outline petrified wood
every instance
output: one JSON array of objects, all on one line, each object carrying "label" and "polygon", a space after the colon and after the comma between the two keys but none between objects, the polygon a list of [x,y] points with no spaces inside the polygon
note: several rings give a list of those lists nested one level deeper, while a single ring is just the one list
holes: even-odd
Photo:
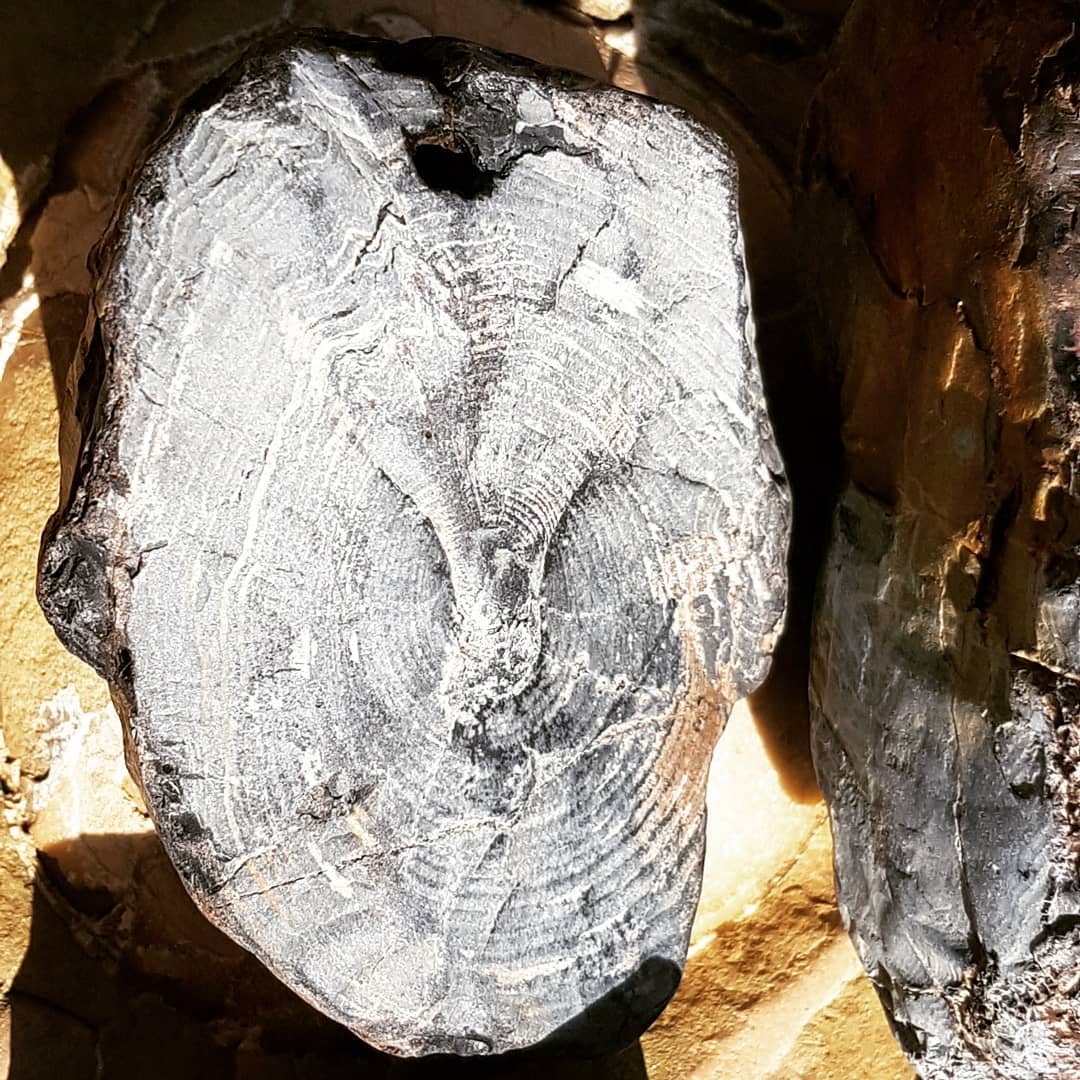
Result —
[{"label": "petrified wood", "polygon": [[1080,1076],[1080,790],[1080,508],[1078,501],[1080,402],[1077,356],[1080,53],[1073,5],[1027,0],[1018,4],[954,5],[920,2],[902,10],[859,1],[848,18],[809,120],[802,219],[808,232],[807,269],[827,319],[827,355],[836,358],[850,486],[840,503],[816,619],[813,675],[816,762],[833,820],[839,898],[854,938],[906,1051],[923,1076],[953,1080],[1063,1080]]},{"label": "petrified wood", "polygon": [[373,1044],[403,1054],[503,1052],[552,1037],[589,1045],[629,1040],[663,1008],[679,978],[699,886],[706,765],[731,704],[762,681],[783,615],[788,507],[753,356],[732,161],[719,139],[676,110],[457,43],[389,44],[307,37],[253,56],[191,104],[139,170],[98,253],[92,318],[77,367],[81,447],[44,540],[38,592],[63,641],[108,678],[127,727],[129,758],[173,861],[201,908],[299,993]]}]

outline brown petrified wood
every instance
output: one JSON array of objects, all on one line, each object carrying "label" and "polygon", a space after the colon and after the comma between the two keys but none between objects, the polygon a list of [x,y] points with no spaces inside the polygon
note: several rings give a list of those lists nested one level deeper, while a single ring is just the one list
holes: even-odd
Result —
[{"label": "brown petrified wood", "polygon": [[783,616],[787,504],[751,345],[733,162],[719,139],[676,110],[457,43],[392,44],[308,37],[257,53],[191,104],[137,174],[98,253],[93,315],[76,368],[81,443],[43,546],[38,594],[61,638],[108,679],[127,726],[129,758],[171,856],[202,910],[305,997],[377,1046],[404,1054],[502,1052],[549,1039],[589,1047],[631,1040],[664,1006],[679,978],[699,886],[706,763],[731,704],[762,681]]},{"label": "brown petrified wood", "polygon": [[839,506],[816,619],[812,685],[817,767],[833,818],[839,897],[855,941],[907,1052],[924,1077],[1062,1080],[1080,1075],[1080,813],[1076,771],[1080,751],[1080,509],[1077,498],[1080,367],[1077,356],[1080,59],[1072,5],[1037,2],[968,5],[921,2],[906,6],[857,3],[848,16],[806,129],[804,266],[823,314],[823,355],[835,364],[850,485]]}]

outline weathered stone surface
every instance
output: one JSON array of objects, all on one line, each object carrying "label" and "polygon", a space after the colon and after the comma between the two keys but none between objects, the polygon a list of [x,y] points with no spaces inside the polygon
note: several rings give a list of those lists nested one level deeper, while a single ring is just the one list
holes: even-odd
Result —
[{"label": "weathered stone surface", "polygon": [[[55,399],[40,311],[29,317],[0,386],[0,565],[13,568],[0,593],[2,730],[44,780],[16,780],[7,822],[17,827],[0,835],[0,954],[0,1076],[94,1080],[100,1048],[108,1080],[144,1080],[159,1057],[180,1061],[196,1042],[208,1080],[283,1078],[386,1077],[398,1075],[391,1062],[345,1039],[260,972],[252,959],[213,932],[192,907],[124,779],[118,720],[104,706],[104,688],[91,672],[60,647],[32,598],[39,525],[54,499],[57,482]],[[775,771],[747,708],[736,709],[710,765],[706,851],[702,891],[687,964],[676,998],[634,1051],[617,1059],[509,1064],[491,1076],[655,1080],[751,1075],[756,1053],[778,1062],[768,1080],[849,1080],[851,1076],[898,1080],[906,1075],[875,997],[839,927],[831,891],[831,851],[821,802],[798,803],[785,788],[791,777]],[[168,1007],[154,1026],[133,1025],[125,1000],[159,995]],[[85,234],[44,227],[37,235],[53,245]],[[445,1063],[404,1074],[447,1079]],[[76,682],[84,708],[75,708],[63,687]],[[225,1050],[206,1068],[210,1038]],[[849,958],[835,965],[837,939]],[[19,758],[9,762],[9,776],[19,773]]]},{"label": "weathered stone surface", "polygon": [[[22,186],[19,210],[29,224],[11,254],[9,288],[30,271],[34,285],[0,308],[0,494],[0,726],[9,744],[0,766],[9,831],[0,833],[0,1001],[0,1075],[93,1080],[102,1061],[109,1080],[138,1080],[184,1054],[180,1043],[212,1039],[225,1050],[206,1080],[397,1076],[393,1063],[339,1037],[297,998],[289,1005],[235,948],[225,959],[222,939],[193,946],[191,904],[173,879],[155,835],[130,833],[134,820],[127,791],[99,782],[108,768],[98,755],[117,752],[101,721],[79,742],[87,764],[66,755],[48,769],[64,776],[44,801],[30,772],[49,762],[39,723],[43,705],[72,683],[91,716],[105,702],[104,684],[58,644],[31,595],[41,525],[56,502],[56,404],[50,365],[61,383],[84,321],[86,295],[68,292],[104,222],[100,219],[151,120],[224,63],[239,44],[216,37],[208,0],[170,0],[171,19],[158,21],[114,4],[95,10],[94,48],[86,48],[85,10],[49,4],[50,35],[41,35],[31,19],[6,22],[7,50],[23,67],[0,66],[0,155],[11,162],[49,160],[58,144],[56,191],[35,202]],[[814,962],[836,922],[818,915],[832,906],[828,848],[806,838],[821,815],[802,731],[805,678],[798,678],[796,639],[788,636],[783,676],[753,698],[754,718],[737,709],[710,767],[705,876],[689,959],[676,999],[633,1051],[616,1059],[509,1064],[491,1076],[670,1080],[745,1075],[755,1042],[739,1035],[756,1023],[759,1043],[775,1049],[790,1036],[795,1040],[774,1071],[775,1080],[908,1076],[866,977],[842,972],[831,990],[820,980],[830,972]],[[724,72],[670,80],[656,53],[645,69],[633,64],[634,28],[616,30],[626,52],[613,55],[587,25],[560,21],[548,10],[496,0],[431,7],[425,0],[369,5],[349,3],[282,5],[303,25],[328,21],[395,36],[415,36],[418,27],[465,36],[580,70],[684,104],[723,133],[741,156],[742,214],[753,281],[759,357],[772,371],[772,405],[790,399],[779,434],[789,439],[794,421],[806,425],[805,451],[795,446],[787,461],[799,497],[796,469],[811,480],[820,472],[821,415],[798,363],[806,336],[791,319],[790,212],[724,119]],[[134,1027],[113,989],[117,961],[127,995],[162,995],[173,1009],[171,1021]],[[78,1000],[110,1002],[111,1011],[93,1055],[81,1055],[82,1034],[58,1010],[88,1011]],[[778,994],[809,981],[822,1009],[809,1016],[790,993],[773,1009]],[[110,960],[90,971],[59,962],[87,944]],[[67,1057],[86,1066],[54,1068],[60,1023],[76,1040]],[[804,527],[814,497],[804,498],[798,561],[817,572]],[[238,0],[248,29],[264,22],[264,4]],[[401,1063],[408,1076],[448,1076],[441,1064]],[[40,999],[10,989],[10,979],[21,965]],[[30,887],[36,844],[46,844],[47,871]],[[57,38],[61,52],[92,59],[90,67],[55,62]],[[26,879],[8,871],[7,855],[24,851]],[[721,19],[697,25],[694,48],[703,52],[700,30],[723,31]],[[25,831],[30,800],[39,806],[42,824]],[[91,912],[62,903],[69,894],[93,900]],[[97,1051],[125,1047],[124,1066]],[[38,123],[38,104],[50,111],[51,125]],[[77,924],[84,945],[64,935]],[[102,915],[106,889],[116,907]],[[203,31],[193,51],[189,26]],[[131,878],[119,881],[118,866],[131,867]]]},{"label": "weathered stone surface", "polygon": [[101,251],[94,326],[79,365],[82,457],[42,551],[40,598],[65,642],[109,678],[128,725],[130,757],[171,855],[203,909],[302,994],[376,1044],[402,1053],[505,1051],[549,1037],[599,1044],[632,1038],[666,1002],[682,964],[699,883],[704,785],[709,754],[731,704],[761,682],[782,618],[787,509],[751,349],[731,159],[716,138],[672,109],[520,66],[464,46],[341,45],[313,40],[253,59],[184,118],[146,164]]},{"label": "weathered stone surface", "polygon": [[1077,85],[1080,78],[1073,9],[1051,2],[971,7],[924,3],[883,17],[879,4],[853,7],[810,117],[804,173],[807,268],[828,335],[822,354],[835,360],[849,485],[838,508],[816,621],[813,666],[816,762],[833,819],[839,902],[903,1046],[923,1076],[945,1078],[1065,1078],[1080,1075],[1080,959],[1075,766],[1078,714],[1075,605],[1080,527],[1075,482],[1080,415],[1075,388]]}]

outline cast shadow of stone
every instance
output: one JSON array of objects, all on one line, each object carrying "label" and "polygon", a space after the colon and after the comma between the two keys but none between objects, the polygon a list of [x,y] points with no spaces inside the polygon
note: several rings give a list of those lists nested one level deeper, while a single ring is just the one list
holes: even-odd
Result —
[{"label": "cast shadow of stone", "polygon": [[[643,1080],[647,1076],[640,1044],[598,1057],[567,1054],[554,1039],[551,1045],[494,1058],[437,1057],[407,1061],[377,1052],[297,998],[251,956],[208,923],[185,893],[155,833],[82,836],[43,851],[33,892],[30,943],[7,997],[10,1046],[9,1080],[191,1080],[356,1080],[443,1080],[489,1078],[592,1080]],[[591,1026],[611,1023],[601,1003],[598,1016],[585,1015],[570,1036],[588,1038]],[[111,867],[109,876],[85,872],[96,863]]]}]

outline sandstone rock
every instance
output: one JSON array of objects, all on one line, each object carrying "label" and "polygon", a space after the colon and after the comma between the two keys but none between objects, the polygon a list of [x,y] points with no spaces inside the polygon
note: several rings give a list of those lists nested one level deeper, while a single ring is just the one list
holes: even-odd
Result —
[{"label": "sandstone rock", "polygon": [[18,195],[15,178],[8,164],[0,156],[0,268],[2,268],[8,247],[17,232],[20,219]]},{"label": "sandstone rock", "polygon": [[43,546],[39,597],[63,640],[109,679],[128,726],[130,758],[172,858],[202,908],[304,996],[376,1045],[402,1053],[507,1051],[548,1038],[597,1047],[630,1040],[663,1007],[678,979],[698,891],[707,759],[732,703],[761,682],[782,620],[788,507],[751,352],[732,161],[717,138],[674,110],[456,45],[345,45],[312,40],[252,59],[181,121],[145,165],[98,256],[97,323],[77,370],[85,425],[79,467]]}]

